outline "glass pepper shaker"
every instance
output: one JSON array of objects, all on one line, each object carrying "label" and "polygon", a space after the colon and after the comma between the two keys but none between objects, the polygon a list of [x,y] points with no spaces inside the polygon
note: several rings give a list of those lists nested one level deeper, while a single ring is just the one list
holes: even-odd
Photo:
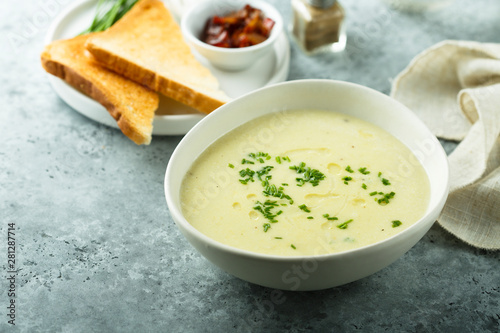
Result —
[{"label": "glass pepper shaker", "polygon": [[339,52],[344,50],[346,45],[346,36],[344,27],[345,13],[343,8],[337,0],[292,0],[293,20],[291,30],[292,35],[299,46],[308,54],[314,54],[322,52]]}]

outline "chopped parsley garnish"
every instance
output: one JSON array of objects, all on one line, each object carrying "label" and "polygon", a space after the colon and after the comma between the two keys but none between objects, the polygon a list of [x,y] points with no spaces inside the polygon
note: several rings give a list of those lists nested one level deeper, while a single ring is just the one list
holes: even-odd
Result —
[{"label": "chopped parsley garnish", "polygon": [[325,175],[323,173],[316,169],[310,169],[312,168],[306,166],[305,162],[301,162],[298,166],[290,166],[289,168],[296,171],[299,174],[303,174],[302,178],[296,178],[297,184],[297,186],[302,186],[306,183],[308,182],[312,184],[312,186],[318,186],[320,181],[324,179],[325,179]]},{"label": "chopped parsley garnish", "polygon": [[249,181],[254,182],[253,175],[254,177],[255,171],[252,170],[248,168],[247,168],[239,171],[239,174],[242,179],[239,179],[240,183],[246,185]]},{"label": "chopped parsley garnish", "polygon": [[284,161],[290,162],[290,158],[287,156],[282,157],[278,156],[275,159],[278,164],[281,164],[283,160]]},{"label": "chopped parsley garnish", "polygon": [[350,224],[353,220],[354,219],[350,219],[336,226],[340,229],[347,229],[349,222]]},{"label": "chopped parsley garnish", "polygon": [[402,222],[398,220],[394,220],[393,222],[392,220],[392,227],[394,228],[399,226],[403,223]]},{"label": "chopped parsley garnish", "polygon": [[244,169],[243,169],[239,171],[240,177],[244,177],[246,176],[253,177],[253,176],[255,173],[256,172],[248,168]]},{"label": "chopped parsley garnish", "polygon": [[291,249],[292,247],[295,251],[296,247],[292,244],[291,243]]},{"label": "chopped parsley garnish", "polygon": [[[278,222],[277,217],[283,213],[280,207],[294,204],[293,199],[284,192],[284,186],[289,186],[289,183],[281,183],[281,186],[270,183],[272,178],[271,172],[275,167],[280,168],[279,166],[265,165],[266,161],[272,158],[268,153],[260,152],[248,154],[248,157],[242,159],[241,164],[264,164],[261,169],[256,171],[249,168],[246,168],[239,171],[239,182],[245,184],[259,180],[263,188],[262,194],[266,197],[272,197],[277,198],[277,200],[256,201],[253,209],[261,213],[267,221],[263,225],[263,231],[266,232],[272,227],[272,224]],[[296,185],[301,187],[308,183],[314,186],[318,186],[320,181],[324,180],[327,177],[320,171],[307,166],[305,162],[301,162],[297,165],[292,165],[288,168],[295,171],[297,175],[296,179]],[[379,205],[387,205],[395,196],[395,192],[391,192],[387,193],[379,191],[374,191],[369,193]],[[289,156],[275,156],[275,161],[279,165],[286,161],[291,162]],[[353,219],[350,219],[335,226],[340,229],[347,229]],[[388,179],[382,177],[382,172],[378,172],[378,177],[384,186],[392,185]],[[322,215],[327,221],[339,221],[338,217],[327,214]],[[367,175],[371,173],[366,167],[362,167],[356,170],[363,175]],[[345,176],[340,179],[347,185],[353,180],[353,176]],[[306,206],[306,204],[302,204],[297,207],[307,213],[311,213],[311,209]],[[402,222],[398,220],[391,221],[393,228],[400,226]],[[348,164],[344,170],[351,174],[356,173]],[[367,190],[368,186],[366,183],[362,183],[360,188]],[[235,169],[234,164],[228,163],[228,167]],[[310,215],[305,217],[310,220],[314,219],[314,216]],[[292,249],[296,249],[295,245],[291,244]],[[276,239],[282,239],[282,237],[273,237]],[[279,200],[278,199],[283,199],[288,201]]]},{"label": "chopped parsley garnish", "polygon": [[323,218],[324,216],[327,220],[331,221],[334,220],[338,220],[338,218],[336,217],[330,217],[329,214],[323,214]]},{"label": "chopped parsley garnish", "polygon": [[[259,201],[258,200],[253,208],[253,209],[258,211],[262,213],[264,217],[272,223],[274,223],[278,222],[275,218],[283,212],[281,210],[275,213],[273,211],[278,205],[276,201],[267,200],[263,203]],[[266,227],[266,224],[264,224],[264,231],[268,231],[266,230],[270,228],[270,225]]]},{"label": "chopped parsley garnish", "polygon": [[348,185],[349,184],[348,182],[352,180],[352,177],[346,176],[341,179],[344,180],[344,184]]},{"label": "chopped parsley garnish", "polygon": [[259,162],[264,163],[263,158],[265,158],[267,160],[271,159],[271,156],[267,153],[261,152],[257,152],[259,153],[249,153],[248,156],[256,160],[259,160]]},{"label": "chopped parsley garnish", "polygon": [[370,171],[365,170],[368,168],[364,167],[363,168],[359,168],[358,171],[364,175],[370,174]]},{"label": "chopped parsley garnish", "polygon": [[273,184],[269,184],[268,180],[266,179],[263,183],[264,189],[262,193],[267,197],[268,196],[276,197],[282,199],[288,199],[290,204],[293,204],[293,199],[288,195],[283,192],[284,188],[280,186],[281,187],[275,187],[277,186]]},{"label": "chopped parsley garnish", "polygon": [[395,192],[386,193],[380,192],[379,192],[375,194],[377,194],[383,196],[380,198],[375,198],[375,202],[376,201],[381,205],[385,205],[389,204],[390,200],[390,199],[394,198],[395,194]]},{"label": "chopped parsley garnish", "polygon": [[299,209],[303,210],[305,212],[309,213],[310,211],[308,207],[304,204],[303,204],[299,206]]},{"label": "chopped parsley garnish", "polygon": [[382,185],[388,186],[386,185],[391,185],[390,181],[388,179],[380,177],[383,175],[381,174],[383,173],[379,172],[378,177],[382,180],[380,181],[384,184]]},{"label": "chopped parsley garnish", "polygon": [[[268,175],[271,170],[274,166],[264,166],[264,167],[256,172],[248,168],[240,170],[239,174],[243,179],[238,180],[243,184],[247,184],[250,181],[254,182],[254,178],[253,178],[255,174],[257,175],[258,179],[262,181],[263,179],[267,181],[267,180],[272,178],[272,176]],[[265,186],[264,183],[263,186]]]},{"label": "chopped parsley garnish", "polygon": [[[260,179],[258,180],[262,180],[262,178],[264,175],[268,175],[270,171],[275,167],[272,166],[264,166],[264,167],[256,172],[257,176]],[[272,176],[268,176],[270,177]],[[271,178],[267,178],[269,179]]]}]

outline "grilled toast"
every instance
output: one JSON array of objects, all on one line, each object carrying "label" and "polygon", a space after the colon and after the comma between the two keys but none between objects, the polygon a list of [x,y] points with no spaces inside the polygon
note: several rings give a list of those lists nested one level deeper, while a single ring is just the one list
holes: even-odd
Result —
[{"label": "grilled toast", "polygon": [[47,72],[62,79],[75,88],[89,96],[104,106],[110,114],[117,122],[118,126],[124,134],[137,144],[149,144],[151,140],[154,115],[159,103],[159,98],[158,94],[143,86],[111,71],[101,66],[85,48],[85,44],[89,38],[96,36],[101,33],[95,33],[64,40],[55,41],[45,47],[41,55],[42,65]]},{"label": "grilled toast", "polygon": [[136,82],[205,113],[209,113],[231,99],[224,92],[219,89],[217,80],[210,71],[197,61],[184,41],[180,28],[170,13],[160,0],[140,0],[127,14],[106,31],[92,36],[88,40],[86,46],[99,63],[112,70]]}]

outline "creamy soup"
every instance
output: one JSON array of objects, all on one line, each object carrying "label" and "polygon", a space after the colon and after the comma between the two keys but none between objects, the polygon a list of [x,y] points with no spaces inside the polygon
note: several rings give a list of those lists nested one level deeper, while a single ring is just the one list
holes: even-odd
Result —
[{"label": "creamy soup", "polygon": [[424,169],[406,146],[382,129],[362,120],[339,113],[316,110],[296,110],[263,116],[243,125],[220,138],[201,154],[187,173],[181,187],[181,200],[183,213],[189,223],[205,235],[224,244],[255,252],[284,256],[321,254],[339,252],[365,246],[392,236],[409,227],[424,215],[429,201],[429,182]]}]

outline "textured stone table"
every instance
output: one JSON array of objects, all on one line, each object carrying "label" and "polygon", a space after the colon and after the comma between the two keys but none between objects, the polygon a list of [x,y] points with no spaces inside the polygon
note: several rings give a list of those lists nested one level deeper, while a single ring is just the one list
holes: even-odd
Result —
[{"label": "textured stone table", "polygon": [[[163,191],[164,172],[170,156],[181,137],[155,137],[149,147],[137,147],[118,131],[92,121],[74,111],[54,93],[40,64],[39,56],[50,21],[70,0],[0,2],[0,219],[1,249],[0,332],[217,332],[240,331],[266,332],[283,331],[299,332],[307,330],[349,332],[363,329],[368,332],[498,332],[500,328],[500,253],[471,248],[435,225],[422,240],[403,257],[387,268],[367,278],[333,289],[316,292],[287,292],[277,295],[270,289],[246,283],[219,270],[195,252],[173,224],[165,203]],[[500,42],[500,2],[491,0],[456,0],[454,4],[438,12],[415,14],[395,12],[376,0],[343,0],[348,13],[348,48],[342,55],[306,57],[293,46],[289,79],[322,78],[352,81],[389,94],[391,80],[419,52],[443,39],[464,39],[488,42]],[[16,326],[8,324],[9,288],[7,260],[7,236],[9,223],[15,223],[17,277],[15,281]],[[289,1],[274,0],[286,19],[290,17]],[[446,142],[446,148],[449,152],[456,145]],[[43,13],[46,3],[56,4]],[[13,40],[13,34],[24,38]]]}]

